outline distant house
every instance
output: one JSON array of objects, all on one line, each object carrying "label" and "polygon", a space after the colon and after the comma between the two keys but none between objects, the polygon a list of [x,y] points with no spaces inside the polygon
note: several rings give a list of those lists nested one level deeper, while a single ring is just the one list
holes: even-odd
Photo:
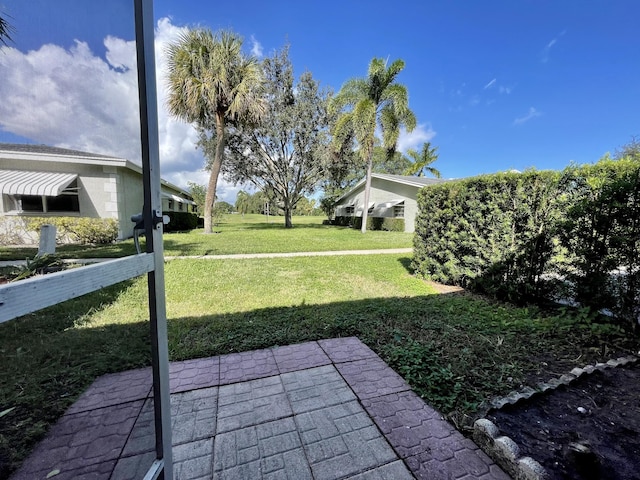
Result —
[{"label": "distant house", "polygon": [[[0,143],[0,215],[5,216],[25,217],[30,216],[70,216],[117,219],[120,239],[131,237],[133,233],[132,215],[141,212],[143,204],[142,168],[125,159],[110,156],[40,145],[12,144]],[[163,180],[161,184],[162,206],[164,211],[194,211],[195,205],[190,194],[184,190]]]},{"label": "distant house", "polygon": [[[417,212],[417,199],[418,191],[424,187],[444,182],[445,180],[431,178],[373,173],[370,192],[370,202],[368,208],[368,216],[375,217],[403,218],[405,222],[405,232],[415,232],[415,219]],[[363,179],[350,190],[339,198],[335,204],[335,217],[361,217],[364,209],[364,200],[365,180]]]}]

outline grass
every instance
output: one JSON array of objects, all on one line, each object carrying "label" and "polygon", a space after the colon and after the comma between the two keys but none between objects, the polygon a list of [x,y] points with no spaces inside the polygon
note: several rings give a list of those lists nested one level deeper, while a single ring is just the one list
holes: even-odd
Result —
[{"label": "grass", "polygon": [[[434,286],[414,277],[409,269],[410,259],[407,255],[376,255],[368,256],[305,257],[241,260],[170,260],[165,267],[170,356],[173,361],[355,334],[371,347],[410,383],[416,392],[462,427],[469,423],[486,399],[507,393],[532,378],[567,372],[574,366],[608,358],[612,353],[637,349],[637,343],[616,327],[597,324],[588,315],[567,312],[553,316],[534,309],[517,308],[465,293],[438,294]],[[97,376],[150,364],[146,297],[146,280],[141,277],[0,325],[0,412],[13,409],[0,417],[0,478],[16,467],[49,427]],[[234,241],[240,223],[228,225],[228,235],[198,236],[205,243],[211,238]],[[265,226],[252,229],[250,235],[265,239],[279,230]],[[293,235],[316,227],[300,227],[289,232]]]},{"label": "grass", "polygon": [[[401,232],[391,232],[371,231],[364,235],[357,230],[346,227],[322,225],[323,217],[293,217],[294,228],[288,230],[283,227],[283,217],[271,217],[268,223],[264,215],[244,215],[233,214],[225,216],[223,220],[215,229],[216,234],[204,235],[202,228],[184,233],[168,233],[164,235],[164,248],[166,256],[194,256],[245,253],[273,253],[314,251],[359,250],[412,247],[412,234]],[[111,258],[134,254],[135,248],[132,239],[114,244],[102,246],[60,245],[56,252],[60,258],[91,258],[96,257]],[[20,260],[33,257],[37,252],[37,247],[0,247],[0,260]]]}]

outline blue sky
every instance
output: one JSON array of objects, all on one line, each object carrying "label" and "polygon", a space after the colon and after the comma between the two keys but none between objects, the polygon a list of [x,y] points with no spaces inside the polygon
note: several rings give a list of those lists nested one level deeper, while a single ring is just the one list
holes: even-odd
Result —
[{"label": "blue sky", "polygon": [[[427,139],[440,148],[436,165],[447,179],[516,168],[560,169],[571,163],[592,163],[640,133],[640,36],[637,32],[640,4],[637,0],[581,1],[507,0],[478,2],[463,0],[407,2],[289,1],[206,2],[201,0],[156,0],[154,8],[158,24],[158,50],[183,27],[231,28],[245,37],[246,50],[267,55],[287,42],[297,76],[307,69],[324,85],[337,91],[346,79],[364,75],[373,56],[406,61],[406,68],[397,79],[406,85],[420,127],[401,141],[401,148],[418,147]],[[0,141],[45,143],[136,158],[131,104],[135,102],[135,88],[131,84],[133,24],[131,1],[88,2],[84,0],[0,0],[0,9],[15,27],[13,48],[0,50],[0,79],[0,98],[11,98],[11,102],[0,101]],[[203,158],[193,148],[194,132],[161,114],[161,149],[163,177],[184,187],[189,180],[204,183]],[[223,183],[222,198],[232,201],[238,188]]]}]

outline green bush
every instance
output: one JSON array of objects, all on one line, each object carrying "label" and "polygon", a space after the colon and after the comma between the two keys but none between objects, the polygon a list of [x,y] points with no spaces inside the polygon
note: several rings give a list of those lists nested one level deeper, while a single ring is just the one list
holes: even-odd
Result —
[{"label": "green bush", "polygon": [[162,214],[169,216],[170,222],[164,226],[163,232],[171,232],[192,230],[198,227],[198,215],[190,212],[181,212],[169,211]]},{"label": "green bush", "polygon": [[477,177],[423,188],[418,197],[419,214],[416,219],[416,234],[414,238],[414,268],[423,275],[439,282],[469,287],[502,299],[525,303],[549,295],[550,282],[545,281],[542,276],[554,253],[553,237],[560,198],[558,194],[558,174],[554,172],[540,172],[531,170],[524,173],[504,173]]},{"label": "green bush", "polygon": [[[373,231],[385,231],[404,232],[405,228],[405,223],[403,218],[396,218],[374,217],[369,216],[367,219],[367,229]],[[349,226],[355,229],[361,229],[362,223],[362,217],[342,217],[350,220]]]},{"label": "green bush", "polygon": [[420,275],[439,282],[458,285],[516,303],[571,298],[595,313],[605,309],[636,326],[640,315],[640,160],[631,158],[615,160],[606,157],[594,165],[570,166],[562,172],[542,172],[533,170],[522,173],[500,173],[436,185],[422,189],[418,196],[419,213],[416,219],[413,267]]},{"label": "green bush", "polygon": [[84,217],[30,217],[25,219],[26,226],[28,230],[39,231],[43,225],[48,224],[55,225],[57,232],[56,237],[58,241],[62,241],[67,240],[84,244],[107,244],[112,243],[117,239],[118,233],[118,225],[117,220],[113,219],[92,218]]},{"label": "green bush", "polygon": [[616,161],[606,157],[596,164],[579,167],[569,167],[563,173],[562,183],[568,199],[568,206],[560,228],[560,243],[570,252],[573,262],[562,272],[572,287],[571,295],[581,304],[594,310],[609,309],[619,318],[636,325],[640,316],[640,159],[624,158]]},{"label": "green bush", "polygon": [[350,226],[352,222],[353,218],[354,217],[348,216],[336,216],[334,220],[333,219],[333,224],[339,226]]}]

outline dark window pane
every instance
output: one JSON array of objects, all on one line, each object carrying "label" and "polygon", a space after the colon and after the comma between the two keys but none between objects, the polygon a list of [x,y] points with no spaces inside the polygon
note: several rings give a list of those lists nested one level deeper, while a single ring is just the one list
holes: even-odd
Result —
[{"label": "dark window pane", "polygon": [[47,197],[47,208],[48,212],[79,212],[79,203],[77,195],[65,195],[63,194],[56,197]]},{"label": "dark window pane", "polygon": [[43,208],[42,197],[36,196],[25,195],[20,197],[21,203],[21,207],[22,211],[29,212],[43,212]]}]

